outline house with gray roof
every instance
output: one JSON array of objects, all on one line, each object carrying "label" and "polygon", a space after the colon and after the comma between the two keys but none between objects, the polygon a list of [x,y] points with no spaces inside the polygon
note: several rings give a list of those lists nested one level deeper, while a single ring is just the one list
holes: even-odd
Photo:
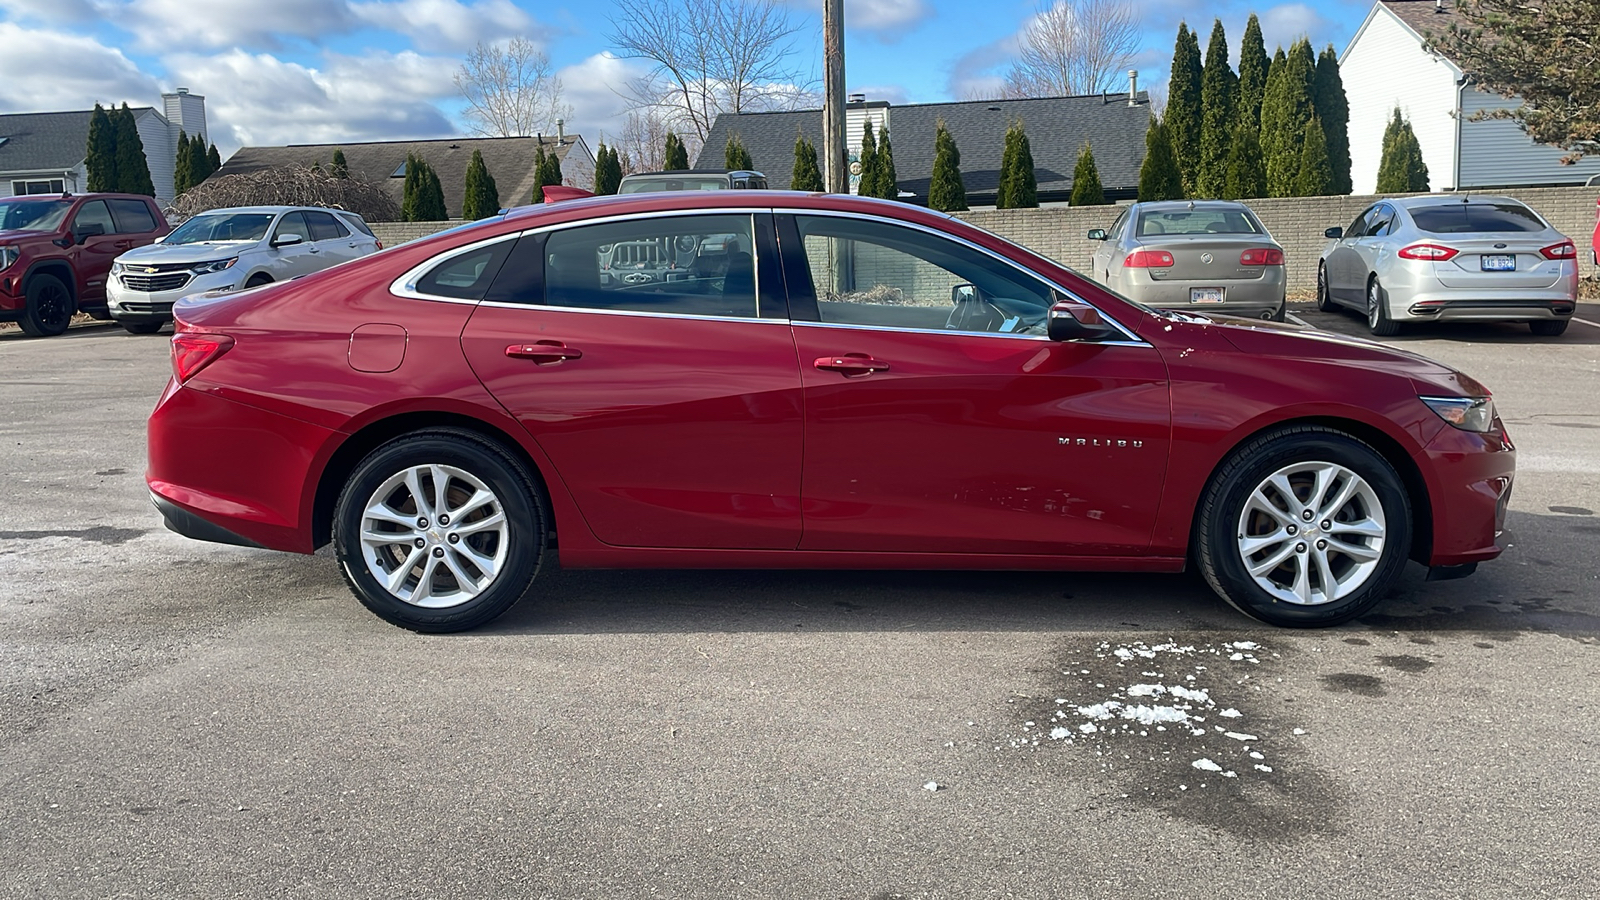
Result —
[{"label": "house with gray roof", "polygon": [[[82,111],[0,114],[0,197],[29,194],[79,193],[87,190],[86,155],[91,110]],[[166,206],[173,201],[175,165],[179,133],[207,135],[205,98],[180,87],[175,92],[162,95],[163,110],[140,106],[132,109],[159,204]]]},{"label": "house with gray roof", "polygon": [[586,187],[593,184],[594,156],[581,135],[566,133],[559,126],[557,134],[520,137],[470,138],[462,137],[430,140],[312,144],[271,147],[244,147],[228,158],[212,177],[251,173],[286,166],[330,166],[335,149],[343,151],[349,173],[359,180],[387,185],[399,206],[402,200],[407,157],[413,154],[430,164],[439,177],[449,217],[461,218],[466,170],[475,149],[481,153],[490,175],[494,178],[502,207],[529,204],[536,176],[535,162],[539,148],[560,159],[564,183]]},{"label": "house with gray roof", "polygon": [[[993,206],[997,194],[1006,129],[1020,119],[1029,138],[1041,204],[1066,203],[1070,198],[1076,161],[1085,142],[1091,144],[1107,201],[1135,199],[1151,114],[1148,93],[1131,89],[1128,93],[1029,99],[892,105],[886,102],[857,99],[847,105],[845,135],[852,166],[858,161],[864,123],[871,120],[876,136],[889,129],[901,200],[926,206],[933,165],[937,124],[943,120],[960,150],[962,175],[970,207]],[[820,148],[822,144],[822,110],[718,115],[696,164],[700,167],[721,168],[728,138],[736,133],[750,153],[755,168],[764,173],[773,189],[788,189],[792,176],[796,136],[804,135]],[[852,175],[852,193],[858,177]]]}]

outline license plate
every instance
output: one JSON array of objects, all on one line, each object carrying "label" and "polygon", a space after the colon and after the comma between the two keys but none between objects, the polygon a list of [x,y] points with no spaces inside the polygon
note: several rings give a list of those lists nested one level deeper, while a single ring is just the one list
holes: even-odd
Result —
[{"label": "license plate", "polygon": [[1515,255],[1482,255],[1481,260],[1481,271],[1514,271],[1516,267]]},{"label": "license plate", "polygon": [[1191,303],[1220,303],[1224,301],[1224,288],[1191,288]]}]

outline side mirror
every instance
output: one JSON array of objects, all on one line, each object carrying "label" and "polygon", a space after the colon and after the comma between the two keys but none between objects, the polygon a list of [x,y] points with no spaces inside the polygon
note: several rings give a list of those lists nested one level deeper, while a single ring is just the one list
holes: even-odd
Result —
[{"label": "side mirror", "polygon": [[954,285],[951,289],[952,304],[958,306],[964,303],[971,303],[980,299],[980,293],[975,285],[968,283]]},{"label": "side mirror", "polygon": [[1096,228],[1088,231],[1086,236],[1088,240],[1103,241],[1107,240],[1107,234],[1105,230]]},{"label": "side mirror", "polygon": [[1343,231],[1342,227],[1333,227],[1325,230],[1324,234],[1326,238],[1338,240],[1343,238]]},{"label": "side mirror", "polygon": [[104,226],[98,223],[87,223],[74,228],[74,239],[76,244],[80,245],[84,244],[89,237],[96,236],[103,236],[106,232]]},{"label": "side mirror", "polygon": [[1115,329],[1104,320],[1096,309],[1078,301],[1058,297],[1048,312],[1047,334],[1052,341],[1099,341],[1115,335]]},{"label": "side mirror", "polygon": [[292,233],[286,233],[273,238],[270,245],[274,248],[296,245],[304,242],[304,236]]}]

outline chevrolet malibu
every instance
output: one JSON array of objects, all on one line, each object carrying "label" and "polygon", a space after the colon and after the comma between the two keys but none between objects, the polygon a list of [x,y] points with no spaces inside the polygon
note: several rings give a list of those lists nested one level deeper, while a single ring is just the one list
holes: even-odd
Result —
[{"label": "chevrolet malibu", "polygon": [[[1408,352],[1276,323],[1160,311],[1130,302],[1050,260],[950,217],[893,202],[800,193],[675,192],[577,200],[523,209],[290,282],[178,303],[171,379],[149,421],[148,487],[169,528],[194,538],[308,554],[329,541],[352,591],[372,612],[401,627],[436,633],[481,626],[532,592],[541,566],[558,554],[563,567],[868,568],[1179,572],[1193,564],[1221,597],[1245,613],[1282,626],[1329,626],[1369,611],[1390,589],[1409,558],[1451,578],[1493,558],[1513,480],[1514,450],[1485,387],[1462,373]],[[653,247],[649,280],[609,277],[621,248]]]}]

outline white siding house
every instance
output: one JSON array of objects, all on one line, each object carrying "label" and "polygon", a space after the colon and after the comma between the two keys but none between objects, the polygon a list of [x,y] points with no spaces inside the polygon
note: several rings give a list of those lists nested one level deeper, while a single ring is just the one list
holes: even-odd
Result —
[{"label": "white siding house", "polygon": [[1445,30],[1456,20],[1453,0],[1378,0],[1340,58],[1340,71],[1350,108],[1349,139],[1354,194],[1375,193],[1382,148],[1382,136],[1396,106],[1408,118],[1420,143],[1432,190],[1471,190],[1520,186],[1578,185],[1600,173],[1600,157],[1592,157],[1571,165],[1562,164],[1563,150],[1533,142],[1512,120],[1468,121],[1479,110],[1512,107],[1520,103],[1476,90],[1455,63],[1428,48],[1428,34]]}]

